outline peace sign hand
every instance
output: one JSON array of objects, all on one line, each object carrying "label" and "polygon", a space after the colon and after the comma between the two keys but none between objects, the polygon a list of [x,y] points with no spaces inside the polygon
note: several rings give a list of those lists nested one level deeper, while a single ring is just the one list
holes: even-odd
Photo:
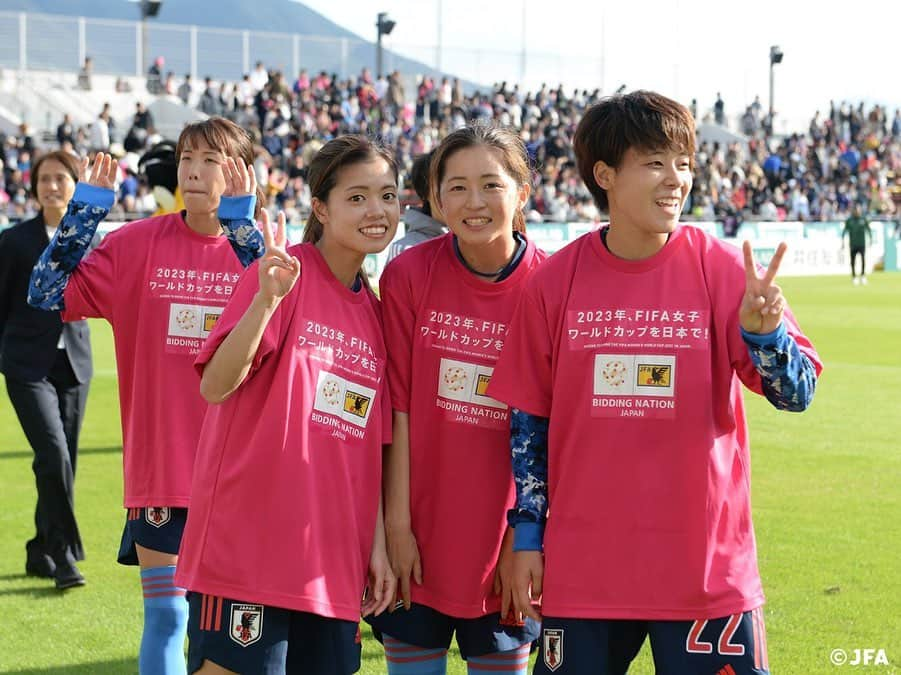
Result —
[{"label": "peace sign hand", "polygon": [[97,187],[108,189],[114,189],[118,168],[117,162],[111,155],[101,152],[96,154],[93,164],[91,166],[89,158],[85,157],[82,161],[79,173],[79,181]]},{"label": "peace sign hand", "polygon": [[257,184],[253,167],[246,165],[242,158],[238,158],[228,157],[221,165],[226,184],[226,188],[222,196],[232,197],[254,195],[256,194]]},{"label": "peace sign hand", "polygon": [[260,294],[269,302],[277,303],[289,293],[294,286],[300,274],[301,268],[300,261],[295,257],[289,256],[286,250],[286,221],[284,212],[280,211],[278,215],[275,236],[271,230],[269,213],[264,209],[261,215],[261,223],[265,247],[265,251],[259,262],[259,276]]},{"label": "peace sign hand", "polygon": [[749,333],[766,334],[777,329],[782,320],[785,307],[785,301],[781,289],[774,281],[787,247],[785,242],[780,243],[763,276],[759,277],[751,245],[747,240],[743,244],[744,263],[746,278],[746,287],[739,313],[740,326]]}]

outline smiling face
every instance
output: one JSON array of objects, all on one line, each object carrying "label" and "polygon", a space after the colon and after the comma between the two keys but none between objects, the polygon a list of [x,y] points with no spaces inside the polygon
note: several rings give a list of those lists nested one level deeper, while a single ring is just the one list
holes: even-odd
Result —
[{"label": "smiling face", "polygon": [[595,179],[600,187],[606,190],[609,203],[611,229],[618,229],[620,235],[643,239],[667,235],[676,229],[683,206],[692,186],[691,157],[686,153],[673,148],[647,151],[630,147],[624,154],[619,166],[615,169],[599,161],[595,167]]},{"label": "smiling face", "polygon": [[180,154],[177,171],[178,184],[181,189],[186,211],[190,213],[207,213],[216,211],[226,186],[221,164],[226,160],[224,153],[209,146],[202,139],[196,139],[191,142],[185,142]]},{"label": "smiling face", "polygon": [[72,176],[69,169],[58,160],[49,158],[40,165],[36,183],[37,191],[37,199],[43,210],[50,211],[61,211],[65,210],[74,193],[75,187],[75,180]]},{"label": "smiling face", "polygon": [[446,158],[443,175],[437,192],[438,204],[449,228],[457,237],[461,246],[468,247],[488,246],[502,239],[512,239],[513,217],[523,206],[528,196],[528,186],[519,186],[514,178],[506,171],[500,150],[484,145],[476,145],[458,150]]},{"label": "smiling face", "polygon": [[316,217],[323,226],[322,247],[332,250],[339,248],[356,255],[365,255],[383,251],[394,237],[400,217],[396,178],[393,168],[381,156],[369,160],[348,164],[339,170],[336,182],[325,200],[313,198],[313,209]]}]

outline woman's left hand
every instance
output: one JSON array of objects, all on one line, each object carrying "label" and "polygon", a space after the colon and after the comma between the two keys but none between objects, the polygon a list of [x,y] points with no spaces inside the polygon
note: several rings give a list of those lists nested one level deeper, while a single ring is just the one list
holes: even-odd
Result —
[{"label": "woman's left hand", "polygon": [[222,169],[225,180],[226,186],[223,196],[230,197],[250,196],[256,194],[257,184],[254,171],[253,166],[247,166],[241,158],[228,157],[222,164]]},{"label": "woman's left hand", "polygon": [[785,305],[785,299],[780,288],[774,281],[787,247],[784,242],[779,245],[762,277],[758,273],[751,245],[747,240],[743,243],[744,264],[746,275],[746,287],[739,312],[740,325],[747,332],[757,334],[767,334],[776,330],[782,321]]}]

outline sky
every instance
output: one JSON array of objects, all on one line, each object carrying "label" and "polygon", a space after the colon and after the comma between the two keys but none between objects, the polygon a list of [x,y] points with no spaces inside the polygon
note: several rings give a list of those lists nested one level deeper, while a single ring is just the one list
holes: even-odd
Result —
[{"label": "sky", "polygon": [[896,35],[892,32],[901,22],[901,3],[893,0],[794,2],[790,0],[644,0],[609,2],[598,0],[372,0],[304,0],[304,4],[364,38],[375,41],[376,12],[385,10],[397,25],[383,41],[386,47],[425,62],[462,77],[489,85],[502,80],[535,89],[543,82],[613,92],[619,87],[653,89],[688,104],[695,97],[700,110],[709,109],[721,91],[728,115],[739,115],[757,94],[765,109],[769,103],[769,54],[771,45],[779,45],[785,57],[774,69],[774,106],[777,113],[777,131],[804,130],[816,109],[826,114],[830,100],[888,104],[891,115],[901,104],[901,88],[893,71],[897,63]]}]

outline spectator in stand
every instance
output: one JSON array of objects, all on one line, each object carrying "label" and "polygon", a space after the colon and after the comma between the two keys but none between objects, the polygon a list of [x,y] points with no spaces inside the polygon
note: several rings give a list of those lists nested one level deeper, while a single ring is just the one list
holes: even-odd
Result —
[{"label": "spectator in stand", "polygon": [[130,167],[124,166],[124,177],[119,187],[118,196],[118,200],[121,207],[125,214],[133,214],[136,210],[136,199],[138,191],[138,182],[136,174],[132,171]]},{"label": "spectator in stand", "polygon": [[92,88],[92,84],[93,62],[91,57],[86,56],[82,67],[78,76],[78,88],[89,92]]},{"label": "spectator in stand", "polygon": [[143,102],[139,101],[136,104],[136,110],[133,119],[132,126],[138,128],[142,129],[148,133],[153,131],[154,127],[154,122],[152,114],[147,109]]},{"label": "spectator in stand", "polygon": [[722,126],[726,126],[726,121],[724,109],[724,102],[719,91],[717,93],[717,97],[714,106],[714,115],[716,124]]},{"label": "spectator in stand", "polygon": [[253,83],[251,81],[251,77],[249,74],[245,74],[237,87],[237,94],[241,107],[253,104],[253,101],[255,92]]},{"label": "spectator in stand", "polygon": [[110,143],[116,142],[118,139],[117,126],[112,114],[110,102],[104,102],[101,114],[105,115],[107,123],[109,134]]},{"label": "spectator in stand", "polygon": [[192,81],[190,73],[186,73],[182,84],[178,87],[177,94],[184,105],[189,105],[190,103],[192,92]]},{"label": "spectator in stand", "polygon": [[127,133],[123,143],[123,147],[126,153],[139,153],[143,151],[147,145],[149,135],[147,130],[136,125],[132,125]]},{"label": "spectator in stand", "polygon": [[254,69],[249,77],[254,93],[261,91],[265,87],[269,80],[269,75],[262,61],[257,61]]},{"label": "spectator in stand", "polygon": [[90,147],[93,152],[106,152],[110,146],[110,114],[105,108],[91,126]]},{"label": "spectator in stand", "polygon": [[19,133],[17,142],[20,152],[24,152],[33,155],[35,150],[35,142],[30,129],[27,124],[23,122],[18,126]]},{"label": "spectator in stand", "polygon": [[[342,79],[323,70],[313,78],[303,69],[290,87],[279,72],[268,73],[261,62],[235,86],[223,85],[201,104],[207,109],[222,113],[251,132],[259,144],[265,135],[267,146],[282,148],[273,158],[274,168],[287,170],[311,142],[322,143],[344,133],[379,133],[390,139],[403,170],[408,170],[414,156],[428,151],[467,120],[481,118],[516,128],[532,159],[547,169],[539,178],[527,208],[530,220],[550,216],[580,217],[594,213],[593,202],[565,177],[565,167],[573,162],[572,133],[587,107],[601,99],[600,91],[574,91],[571,95],[546,85],[531,93],[503,81],[489,90],[467,95],[460,81],[421,77],[408,110],[400,72],[391,73],[382,85],[365,69],[356,77]],[[741,127],[748,135],[748,143],[720,147],[702,143],[698,149],[691,205],[703,198],[717,219],[736,225],[746,218],[770,217],[774,209],[779,217],[845,220],[854,201],[866,201],[873,215],[893,216],[895,209],[891,196],[901,174],[901,111],[889,116],[884,107],[831,102],[828,115],[815,115],[804,132],[775,138],[764,123],[759,98],[745,104]],[[72,147],[83,150],[93,145],[91,125],[73,129]],[[708,119],[726,123],[723,98],[719,93]],[[110,144],[118,139],[109,117]],[[694,118],[698,115],[696,98],[691,107]],[[795,179],[798,192],[787,184]]]},{"label": "spectator in stand", "polygon": [[164,57],[158,56],[151,65],[148,70],[147,79],[147,89],[150,94],[157,95],[163,93],[162,80],[162,71],[165,61]]},{"label": "spectator in stand", "polygon": [[309,90],[311,85],[307,69],[304,68],[300,70],[298,77],[294,85],[293,90],[295,94],[299,95],[305,91]]},{"label": "spectator in stand", "polygon": [[236,85],[223,82],[219,88],[219,92],[218,99],[220,114],[230,118],[234,115],[236,96]]},{"label": "spectator in stand", "polygon": [[218,94],[210,76],[205,77],[205,86],[199,102],[198,109],[205,114],[211,116],[218,115],[220,111]]},{"label": "spectator in stand", "polygon": [[[395,121],[399,116],[400,111],[405,104],[406,100],[405,91],[401,75],[399,71],[396,70],[390,75],[386,97],[386,104]],[[435,115],[436,119],[438,116],[438,109],[436,104]],[[437,105],[437,94],[434,100]]]},{"label": "spectator in stand", "polygon": [[67,142],[71,143],[74,147],[75,141],[75,128],[71,120],[69,113],[64,113],[63,121],[57,126],[56,137],[57,141],[61,147]]}]

